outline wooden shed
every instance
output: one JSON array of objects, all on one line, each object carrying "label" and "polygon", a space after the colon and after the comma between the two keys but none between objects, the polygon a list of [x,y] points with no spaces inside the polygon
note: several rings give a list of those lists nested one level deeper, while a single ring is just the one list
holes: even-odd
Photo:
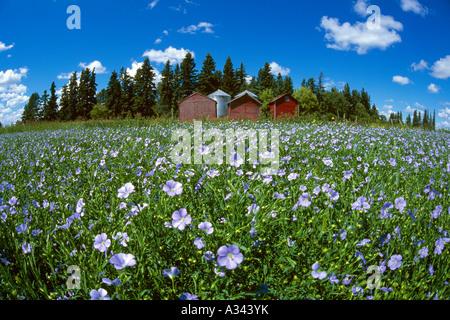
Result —
[{"label": "wooden shed", "polygon": [[195,92],[179,102],[179,121],[190,121],[201,118],[205,116],[210,119],[217,118],[217,101],[214,100],[197,92]]},{"label": "wooden shed", "polygon": [[274,117],[274,120],[277,120],[280,115],[284,114],[289,115],[293,115],[298,114],[299,110],[299,102],[289,94],[288,93],[280,95],[269,102],[269,106],[271,113]]},{"label": "wooden shed", "polygon": [[237,95],[235,99],[231,100],[228,104],[228,117],[231,119],[245,119],[243,118],[254,120],[256,121],[259,117],[260,113],[260,109],[262,104],[257,98],[257,96],[250,92],[244,92],[238,95]]}]

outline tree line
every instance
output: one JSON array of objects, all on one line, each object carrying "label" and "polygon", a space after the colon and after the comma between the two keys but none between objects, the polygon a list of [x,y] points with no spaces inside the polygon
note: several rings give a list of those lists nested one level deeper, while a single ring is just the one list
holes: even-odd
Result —
[{"label": "tree line", "polygon": [[[322,120],[341,119],[356,120],[360,122],[389,121],[384,116],[380,116],[375,104],[371,104],[371,98],[367,91],[351,89],[348,82],[341,91],[334,87],[326,91],[323,72],[316,78],[303,79],[301,88],[294,88],[291,76],[274,75],[268,62],[259,70],[256,76],[248,76],[244,62],[235,67],[230,57],[227,58],[224,67],[219,69],[210,53],[205,56],[199,72],[193,56],[189,51],[180,63],[173,64],[168,60],[161,72],[161,79],[156,85],[156,73],[147,57],[132,77],[123,66],[119,72],[112,71],[106,88],[97,92],[96,75],[94,70],[84,69],[80,74],[73,72],[67,85],[63,86],[58,104],[54,81],[48,94],[46,89],[43,94],[33,93],[24,109],[22,117],[23,122],[43,120],[48,121],[65,121],[116,118],[152,117],[167,116],[176,117],[178,113],[178,102],[196,91],[208,96],[219,89],[227,93],[233,98],[241,92],[247,90],[256,94],[261,102],[263,116],[270,117],[268,103],[279,95],[289,93],[299,101],[301,115],[312,115]],[[427,118],[425,124],[434,123]],[[435,128],[431,124],[428,128]],[[411,125],[417,122],[411,121]]]}]

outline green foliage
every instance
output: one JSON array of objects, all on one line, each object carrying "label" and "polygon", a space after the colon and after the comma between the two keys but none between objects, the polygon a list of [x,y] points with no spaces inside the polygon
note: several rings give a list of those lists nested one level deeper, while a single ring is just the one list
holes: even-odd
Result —
[{"label": "green foliage", "polygon": [[90,118],[94,120],[103,120],[108,119],[109,115],[108,109],[107,109],[106,105],[98,104],[94,106],[90,112]]},{"label": "green foliage", "polygon": [[155,115],[154,109],[156,102],[156,87],[154,82],[155,80],[155,73],[153,72],[153,68],[150,64],[148,56],[144,61],[142,65],[136,72],[134,79],[134,87],[135,93],[133,103],[134,110],[134,114],[139,114],[143,117],[151,117]]},{"label": "green foliage", "polygon": [[318,111],[318,108],[319,104],[316,96],[309,87],[302,87],[299,89],[298,87],[294,92],[293,96],[298,102],[299,100],[300,110],[300,114],[303,115],[311,113]]},{"label": "green foliage", "polygon": [[180,65],[180,72],[179,77],[180,87],[179,98],[181,99],[186,97],[190,95],[196,91],[198,78],[197,71],[195,68],[196,64],[192,55],[189,51],[185,57],[182,61]]},{"label": "green foliage", "polygon": [[216,67],[216,63],[209,52],[204,59],[202,69],[198,76],[197,91],[204,95],[208,95],[216,91],[219,87],[221,82],[221,78],[220,74],[217,74]]},{"label": "green foliage", "polygon": [[270,88],[269,88],[262,91],[259,96],[259,100],[260,100],[262,104],[261,109],[261,116],[268,119],[273,118],[273,115],[271,115],[269,106],[269,102],[275,98],[275,95],[274,91]]}]

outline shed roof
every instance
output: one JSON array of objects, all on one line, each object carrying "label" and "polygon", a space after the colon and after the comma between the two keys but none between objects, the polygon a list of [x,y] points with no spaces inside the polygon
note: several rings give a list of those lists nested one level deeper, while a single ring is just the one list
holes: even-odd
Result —
[{"label": "shed roof", "polygon": [[258,99],[258,96],[255,94],[247,90],[246,90],[242,92],[237,95],[236,95],[235,99],[236,98],[243,96],[244,94],[248,94],[253,97],[257,99]]},{"label": "shed roof", "polygon": [[215,102],[217,105],[217,101],[213,99],[198,92],[195,92],[190,95],[180,100],[179,100],[178,104],[180,104],[186,100],[194,96],[195,95],[199,95],[204,97],[210,100]]},{"label": "shed roof", "polygon": [[298,100],[295,99],[291,94],[288,93],[282,94],[276,97],[267,104],[271,104],[286,96],[288,96],[298,104],[299,103]]},{"label": "shed roof", "polygon": [[230,105],[236,101],[241,99],[247,96],[251,99],[255,101],[260,105],[263,104],[258,100],[256,95],[251,93],[252,92],[244,91],[243,93],[239,95],[234,99],[229,102],[228,101],[228,105]]}]

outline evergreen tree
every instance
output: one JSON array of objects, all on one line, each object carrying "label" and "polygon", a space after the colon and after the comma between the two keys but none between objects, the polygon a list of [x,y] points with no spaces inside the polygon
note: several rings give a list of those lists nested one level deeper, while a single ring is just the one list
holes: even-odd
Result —
[{"label": "evergreen tree", "polygon": [[257,79],[256,80],[256,89],[254,93],[259,96],[265,89],[272,89],[274,92],[276,89],[276,82],[271,70],[270,63],[266,62],[263,68],[259,70]]},{"label": "evergreen tree", "polygon": [[174,69],[174,90],[173,105],[175,108],[174,112],[174,116],[178,114],[179,112],[179,106],[178,102],[180,101],[181,97],[181,70],[179,64],[176,64],[175,68]]},{"label": "evergreen tree", "polygon": [[105,105],[106,93],[106,89],[104,88],[99,91],[99,92],[96,96],[96,104],[101,105]]},{"label": "evergreen tree", "polygon": [[409,113],[406,119],[406,125],[411,126],[412,122],[411,116]]},{"label": "evergreen tree", "polygon": [[257,92],[257,81],[255,76],[254,75],[251,79],[249,84],[248,85],[247,90],[253,93]]},{"label": "evergreen tree", "polygon": [[429,127],[429,117],[427,109],[425,109],[423,119],[422,124],[425,129],[428,129]]},{"label": "evergreen tree", "polygon": [[418,115],[417,110],[414,110],[413,115],[413,119],[412,123],[413,127],[415,127],[419,126]]},{"label": "evergreen tree", "polygon": [[62,90],[60,100],[60,108],[58,112],[58,118],[66,121],[70,120],[69,115],[69,108],[70,106],[68,89],[68,85],[67,84],[62,87]]},{"label": "evergreen tree", "polygon": [[240,66],[235,72],[235,77],[237,82],[236,87],[236,94],[240,93],[248,89],[247,80],[247,75],[245,67],[243,63],[241,62]]},{"label": "evergreen tree", "polygon": [[40,97],[38,93],[33,93],[30,97],[28,102],[24,107],[24,108],[21,119],[24,123],[28,122],[35,121],[38,119],[39,106],[40,102]]},{"label": "evergreen tree", "polygon": [[267,88],[269,89],[266,89],[262,92],[261,93],[259,97],[261,102],[262,102],[261,111],[263,117],[270,117],[270,119],[274,119],[274,115],[270,115],[270,111],[269,104],[270,101],[275,98],[275,94],[271,88]]},{"label": "evergreen tree", "polygon": [[174,74],[171,68],[170,59],[166,63],[164,68],[161,73],[161,80],[158,86],[159,96],[158,109],[158,113],[165,114],[170,112],[175,109],[173,103],[174,101],[174,90],[175,92],[174,83],[175,85],[174,78]]},{"label": "evergreen tree", "polygon": [[368,113],[370,113],[371,109],[371,99],[369,95],[365,90],[364,87],[361,91],[360,98],[361,96],[360,101],[363,105]]},{"label": "evergreen tree", "polygon": [[432,130],[435,130],[436,126],[436,122],[435,111],[435,109],[433,113],[432,126]]},{"label": "evergreen tree", "polygon": [[148,57],[147,57],[141,67],[137,71],[134,80],[134,86],[135,90],[134,103],[135,113],[137,113],[144,117],[150,117],[155,115],[154,109],[156,102],[156,96],[155,75],[153,71],[153,67],[150,65],[150,61]]},{"label": "evergreen tree", "polygon": [[36,120],[45,120],[44,117],[45,113],[49,112],[48,111],[49,93],[48,95],[47,90],[44,90],[43,94],[41,97],[40,103],[40,107],[38,113],[38,119]]},{"label": "evergreen tree", "polygon": [[213,84],[214,92],[218,90],[222,84],[222,71],[218,70],[217,69],[214,73],[213,78]]},{"label": "evergreen tree", "polygon": [[282,73],[278,73],[276,80],[276,87],[274,92],[275,96],[278,96],[284,93],[284,80],[281,74]]},{"label": "evergreen tree", "polygon": [[77,104],[76,113],[75,119],[79,118],[85,120],[90,119],[90,112],[95,104],[90,97],[91,93],[90,86],[90,80],[91,74],[89,68],[82,70],[80,77],[77,100]]},{"label": "evergreen tree", "polygon": [[78,92],[77,73],[74,71],[69,81],[68,88],[68,105],[67,116],[67,120],[75,120],[77,117],[78,94]]},{"label": "evergreen tree", "polygon": [[286,93],[290,94],[292,95],[294,91],[294,87],[292,78],[290,76],[286,76],[284,80],[283,87],[283,91],[282,89],[283,94]]},{"label": "evergreen tree", "polygon": [[224,66],[221,86],[221,90],[227,93],[231,96],[234,97],[237,91],[236,84],[235,72],[234,71],[232,62],[230,57],[228,57]]},{"label": "evergreen tree", "polygon": [[58,116],[58,109],[56,91],[56,86],[54,82],[52,82],[50,90],[50,97],[47,105],[47,109],[45,109],[43,115],[43,119],[46,121],[53,121],[57,120]]},{"label": "evergreen tree", "polygon": [[197,89],[198,92],[204,95],[209,95],[217,90],[217,83],[215,78],[216,66],[215,62],[211,55],[212,54],[207,53],[205,60],[203,61],[203,65],[201,71],[198,76],[198,80]]},{"label": "evergreen tree", "polygon": [[180,65],[180,98],[184,98],[190,95],[196,91],[197,81],[198,76],[196,74],[197,70],[195,68],[195,62],[192,55],[189,51],[185,57],[182,61]]},{"label": "evergreen tree", "polygon": [[117,72],[114,70],[111,75],[107,86],[106,93],[105,104],[107,108],[109,115],[116,117],[120,116],[121,111],[120,106],[122,99],[121,92],[122,94],[121,88],[120,81],[119,81]]},{"label": "evergreen tree", "polygon": [[97,96],[96,98],[97,92],[97,86],[96,79],[95,68],[93,68],[93,69],[90,73],[88,88],[89,88],[88,93],[87,104],[88,102],[88,108],[89,112],[97,103]]},{"label": "evergreen tree", "polygon": [[307,86],[306,81],[306,80],[304,77],[302,81],[301,87],[306,87]]},{"label": "evergreen tree", "polygon": [[120,115],[123,117],[134,117],[133,110],[134,94],[135,94],[133,78],[129,75],[127,70],[122,67],[120,71],[119,79],[120,83],[121,93],[121,108]]}]

